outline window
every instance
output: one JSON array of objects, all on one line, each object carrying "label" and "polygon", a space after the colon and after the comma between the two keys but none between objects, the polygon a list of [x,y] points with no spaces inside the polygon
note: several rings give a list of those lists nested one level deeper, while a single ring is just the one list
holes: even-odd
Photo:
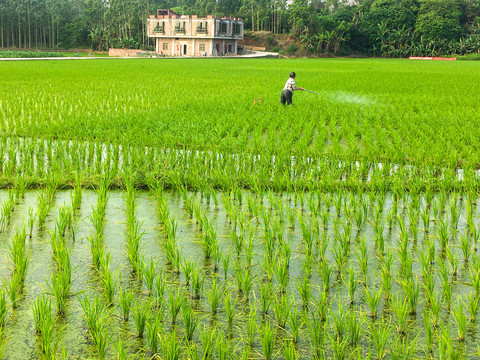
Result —
[{"label": "window", "polygon": [[164,33],[164,22],[157,22],[154,28],[154,32],[157,33]]},{"label": "window", "polygon": [[207,31],[207,22],[200,22],[198,23],[197,24],[197,33],[205,33],[206,35]]},{"label": "window", "polygon": [[234,23],[234,34],[238,35],[241,34],[241,29],[242,25],[239,23]]},{"label": "window", "polygon": [[220,26],[219,33],[222,34],[226,34],[227,30],[227,25],[228,23],[224,21],[222,21],[220,22]]},{"label": "window", "polygon": [[185,22],[177,22],[175,25],[175,32],[180,33],[185,33]]},{"label": "window", "polygon": [[204,52],[206,48],[205,44],[199,44],[199,51]]},{"label": "window", "polygon": [[168,50],[168,44],[169,43],[165,42],[163,44],[163,50]]}]

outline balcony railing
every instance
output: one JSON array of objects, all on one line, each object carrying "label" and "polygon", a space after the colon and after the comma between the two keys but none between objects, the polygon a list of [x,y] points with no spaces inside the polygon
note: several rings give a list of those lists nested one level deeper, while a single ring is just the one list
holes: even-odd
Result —
[{"label": "balcony railing", "polygon": [[154,29],[154,33],[164,33],[164,27],[162,26],[156,26]]},{"label": "balcony railing", "polygon": [[174,29],[175,33],[185,33],[185,28],[183,27],[175,27]]},{"label": "balcony railing", "polygon": [[205,34],[207,33],[207,29],[205,28],[203,28],[197,27],[196,32],[199,34]]}]

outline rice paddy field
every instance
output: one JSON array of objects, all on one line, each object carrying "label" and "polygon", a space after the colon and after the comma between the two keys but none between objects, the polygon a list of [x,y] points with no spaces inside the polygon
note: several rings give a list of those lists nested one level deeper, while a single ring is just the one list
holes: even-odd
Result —
[{"label": "rice paddy field", "polygon": [[[106,59],[89,61],[0,62],[0,280],[0,359],[475,359],[480,357],[480,322],[477,318],[480,298],[479,128],[478,118],[480,62],[444,62],[379,59]],[[279,105],[281,91],[290,71],[297,72],[297,85],[319,93],[295,92],[292,107]]]}]

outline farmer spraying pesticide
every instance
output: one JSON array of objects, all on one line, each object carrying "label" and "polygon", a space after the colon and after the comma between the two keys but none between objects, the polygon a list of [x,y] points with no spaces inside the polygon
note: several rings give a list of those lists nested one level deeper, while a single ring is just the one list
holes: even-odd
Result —
[{"label": "farmer spraying pesticide", "polygon": [[295,79],[296,75],[295,72],[291,72],[289,78],[286,82],[283,90],[281,94],[281,104],[283,105],[287,104],[288,105],[292,104],[293,91],[298,90],[306,90],[300,87],[296,87]]}]

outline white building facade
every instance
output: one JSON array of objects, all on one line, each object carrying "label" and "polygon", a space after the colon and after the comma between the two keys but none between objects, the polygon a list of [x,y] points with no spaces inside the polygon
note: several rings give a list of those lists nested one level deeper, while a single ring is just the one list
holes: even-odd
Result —
[{"label": "white building facade", "polygon": [[159,9],[156,16],[152,14],[147,22],[148,36],[156,39],[156,53],[160,55],[171,56],[226,56],[237,55],[238,40],[243,39],[244,22],[238,18],[225,17],[221,18],[208,15],[204,18],[200,18],[195,15],[180,15],[168,9],[167,10]]}]

